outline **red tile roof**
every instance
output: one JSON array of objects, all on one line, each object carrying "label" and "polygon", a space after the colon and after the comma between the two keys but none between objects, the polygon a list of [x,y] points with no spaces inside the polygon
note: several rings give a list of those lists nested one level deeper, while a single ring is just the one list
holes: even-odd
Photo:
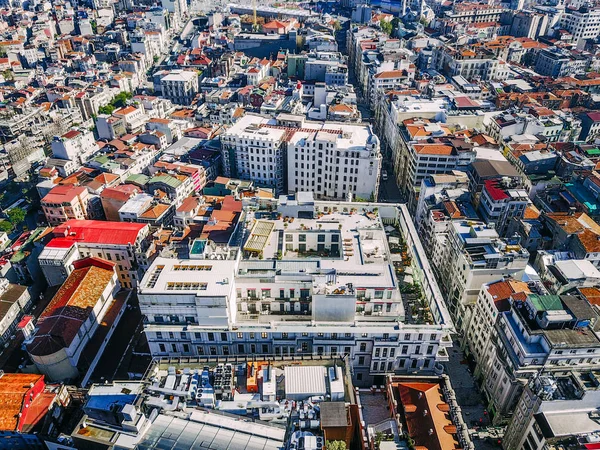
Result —
[{"label": "red tile roof", "polygon": [[19,423],[19,416],[26,401],[25,395],[32,389],[32,384],[35,385],[43,380],[43,375],[36,374],[14,373],[6,373],[0,379],[0,430],[5,431],[17,431]]},{"label": "red tile roof", "polygon": [[81,195],[86,192],[86,188],[81,186],[65,185],[60,185],[55,187],[42,199],[42,203],[55,203],[72,202],[76,197]]},{"label": "red tile roof", "polygon": [[84,220],[70,220],[55,228],[53,232],[54,237],[47,245],[47,247],[60,248],[67,248],[76,243],[100,244],[113,245],[123,245],[134,244],[139,234],[147,225],[136,223]]}]

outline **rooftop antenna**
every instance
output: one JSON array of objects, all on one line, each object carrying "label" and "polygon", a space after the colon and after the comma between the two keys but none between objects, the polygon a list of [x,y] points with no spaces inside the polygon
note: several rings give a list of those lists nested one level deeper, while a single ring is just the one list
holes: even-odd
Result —
[{"label": "rooftop antenna", "polygon": [[257,14],[256,7],[256,0],[253,0],[252,5],[253,3],[253,27],[252,27],[254,32],[258,32]]}]

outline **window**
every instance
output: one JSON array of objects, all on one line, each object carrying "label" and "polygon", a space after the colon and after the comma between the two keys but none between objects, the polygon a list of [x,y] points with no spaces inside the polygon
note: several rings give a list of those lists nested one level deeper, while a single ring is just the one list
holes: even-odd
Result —
[{"label": "window", "polygon": [[365,352],[366,350],[366,343],[360,343],[360,350],[358,351],[362,352]]},{"label": "window", "polygon": [[390,357],[394,357],[395,355],[395,348],[391,348],[390,351]]},{"label": "window", "polygon": [[188,344],[183,344],[183,352],[185,353],[189,353],[190,349]]},{"label": "window", "polygon": [[318,237],[318,242],[325,242],[325,236],[326,238],[325,234],[319,234]]},{"label": "window", "polygon": [[375,357],[380,357],[380,352],[381,354],[380,348],[376,348],[375,351]]},{"label": "window", "polygon": [[411,339],[411,335],[408,333],[407,332],[404,336],[404,340],[409,340]]},{"label": "window", "polygon": [[208,334],[208,339],[209,341],[213,341],[215,340],[215,336],[214,333],[210,332]]},{"label": "window", "polygon": [[299,234],[299,242],[306,242],[306,234]]},{"label": "window", "polygon": [[262,344],[262,353],[267,354],[269,353],[269,348],[268,344]]},{"label": "window", "polygon": [[238,344],[238,353],[242,354],[245,353],[245,348],[244,344]]},{"label": "window", "polygon": [[162,353],[166,352],[166,349],[164,344],[159,344],[159,351]]},{"label": "window", "polygon": [[365,358],[364,356],[360,356],[358,362],[359,365],[364,365],[365,363]]},{"label": "window", "polygon": [[238,332],[237,334],[237,338],[239,339],[243,339],[243,334],[242,332]]},{"label": "window", "polygon": [[403,347],[402,345],[402,349],[401,353],[404,355],[408,353],[408,345],[404,345]]},{"label": "window", "polygon": [[217,354],[217,348],[213,346],[211,346],[209,350],[210,351],[210,355],[212,356],[216,356]]},{"label": "window", "polygon": [[427,348],[427,354],[430,355],[433,353],[434,347],[433,345],[429,345]]},{"label": "window", "polygon": [[158,339],[162,339],[162,332],[156,332],[156,338]]},{"label": "window", "polygon": [[226,342],[228,341],[227,333],[221,333],[221,341]]}]

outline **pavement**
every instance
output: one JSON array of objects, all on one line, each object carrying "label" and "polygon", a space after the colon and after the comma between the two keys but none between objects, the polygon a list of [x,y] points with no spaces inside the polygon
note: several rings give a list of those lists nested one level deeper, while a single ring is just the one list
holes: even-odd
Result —
[{"label": "pavement", "polygon": [[137,301],[136,294],[131,295],[127,308],[114,331],[90,379],[91,383],[110,381],[114,379],[117,372],[125,359],[126,355],[130,354],[132,345],[134,338],[142,327],[142,316]]},{"label": "pavement", "polygon": [[500,448],[496,440],[484,440],[476,438],[473,433],[489,425],[489,418],[486,411],[483,395],[481,394],[469,369],[464,353],[461,351],[459,343],[455,341],[454,345],[449,351],[449,361],[444,364],[446,373],[450,376],[450,380],[463,414],[463,418],[469,429],[470,434],[473,436],[473,442],[477,450],[489,450]]},{"label": "pavement", "polygon": [[396,203],[402,201],[402,197],[398,187],[394,179],[393,172],[391,169],[387,169],[388,177],[387,181],[380,180],[380,184],[378,202],[384,202]]}]

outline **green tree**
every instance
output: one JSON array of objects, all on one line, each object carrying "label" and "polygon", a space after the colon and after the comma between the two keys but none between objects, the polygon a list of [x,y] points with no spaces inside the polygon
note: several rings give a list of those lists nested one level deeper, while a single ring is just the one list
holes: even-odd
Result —
[{"label": "green tree", "polygon": [[5,47],[4,46],[0,46],[0,57],[5,57],[7,56],[7,52]]},{"label": "green tree", "polygon": [[393,28],[391,23],[381,19],[379,24],[382,31],[388,35],[391,35]]},{"label": "green tree", "polygon": [[327,441],[326,444],[326,450],[346,450],[347,448],[346,443],[343,441],[335,440],[337,441]]},{"label": "green tree", "polygon": [[339,20],[335,20],[332,25],[333,27],[334,35],[342,29],[340,28],[342,28],[340,23]]},{"label": "green tree", "polygon": [[111,104],[107,105],[99,107],[98,112],[101,114],[106,114],[110,115],[115,109],[116,108],[112,105]]},{"label": "green tree", "polygon": [[2,220],[1,222],[0,220],[0,231],[5,232],[7,233],[11,231],[13,227],[11,223],[10,222],[6,220]]},{"label": "green tree", "polygon": [[23,209],[19,208],[14,208],[7,212],[8,217],[8,221],[15,227],[22,223],[25,219],[26,213]]},{"label": "green tree", "polygon": [[2,72],[2,74],[3,78],[8,81],[10,81],[14,79],[14,76],[12,70],[8,69],[7,69]]}]

